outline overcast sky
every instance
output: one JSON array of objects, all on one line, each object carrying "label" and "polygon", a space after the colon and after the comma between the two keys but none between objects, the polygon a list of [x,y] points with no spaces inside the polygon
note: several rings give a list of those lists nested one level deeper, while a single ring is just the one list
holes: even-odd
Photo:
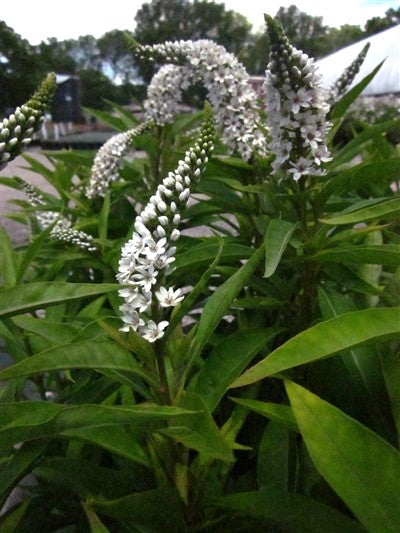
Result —
[{"label": "overcast sky", "polygon": [[[76,38],[80,35],[91,34],[98,37],[115,28],[123,30],[133,30],[135,26],[134,17],[137,11],[144,2],[140,0],[113,0],[109,2],[105,0],[27,0],[20,1],[13,0],[2,0],[0,18],[23,37],[29,40],[34,45],[49,37],[56,37],[60,40],[68,38]],[[399,1],[376,0],[225,0],[226,9],[232,9],[246,16],[253,25],[253,30],[258,30],[263,24],[263,12],[274,15],[280,6],[288,6],[293,4],[310,15],[323,16],[325,24],[337,27],[343,24],[358,24],[362,26],[366,20],[374,16],[383,16],[387,9],[399,6]]]}]

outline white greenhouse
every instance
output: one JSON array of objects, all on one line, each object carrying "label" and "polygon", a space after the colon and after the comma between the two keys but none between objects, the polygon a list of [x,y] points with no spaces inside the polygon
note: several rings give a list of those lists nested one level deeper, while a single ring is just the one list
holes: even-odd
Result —
[{"label": "white greenhouse", "polygon": [[382,95],[392,93],[400,93],[400,25],[396,26],[343,48],[316,62],[322,76],[324,85],[331,86],[358,55],[366,44],[370,42],[370,47],[364,62],[352,85],[353,86],[357,84],[375,68],[381,61],[385,60],[379,72],[362,93],[364,95]]}]

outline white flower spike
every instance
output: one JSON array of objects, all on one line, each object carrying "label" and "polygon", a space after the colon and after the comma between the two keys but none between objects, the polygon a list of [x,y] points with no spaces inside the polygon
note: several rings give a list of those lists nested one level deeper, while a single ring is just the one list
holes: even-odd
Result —
[{"label": "white flower spike", "polygon": [[279,23],[265,15],[271,51],[264,87],[266,96],[266,110],[268,114],[267,118],[271,140],[269,147],[276,157],[272,164],[274,174],[281,171],[292,175],[294,179],[298,180],[307,175],[321,175],[326,172],[321,167],[322,163],[330,161],[330,154],[326,146],[326,134],[330,126],[325,117],[329,110],[329,106],[326,101],[327,96],[322,89],[320,77],[317,73],[312,59],[295,48],[291,46]]},{"label": "white flower spike", "polygon": [[[214,122],[211,109],[206,105],[204,121],[197,142],[187,151],[174,172],[170,172],[158,187],[156,193],[152,196],[140,215],[136,217],[133,235],[121,250],[117,280],[122,284],[129,285],[118,292],[125,302],[121,307],[123,326],[120,331],[134,330],[150,342],[154,342],[162,337],[169,322],[164,320],[158,324],[151,319],[153,311],[157,310],[157,316],[162,316],[165,308],[175,306],[184,299],[179,289],[165,287],[165,279],[169,266],[175,259],[176,248],[171,244],[179,238],[180,233],[177,227],[181,219],[179,212],[186,206],[190,192],[189,185],[198,182],[213,147]],[[177,187],[183,180],[187,186],[182,194]]]}]

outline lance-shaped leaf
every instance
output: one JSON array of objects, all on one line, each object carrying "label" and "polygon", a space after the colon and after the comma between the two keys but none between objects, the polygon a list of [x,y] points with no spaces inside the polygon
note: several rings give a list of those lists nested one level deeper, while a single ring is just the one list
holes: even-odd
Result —
[{"label": "lance-shaped leaf", "polygon": [[368,245],[346,246],[322,250],[309,257],[310,259],[322,262],[348,263],[361,264],[378,264],[392,266],[400,266],[400,250],[397,245],[389,244],[383,244],[381,245]]},{"label": "lance-shaped leaf", "polygon": [[395,338],[400,336],[400,308],[377,308],[347,313],[327,321],[322,322],[300,333],[278,348],[265,358],[247,371],[230,386],[237,387],[249,384],[287,369],[331,356],[339,352],[367,344]]},{"label": "lance-shaped leaf", "polygon": [[367,221],[375,219],[386,219],[397,215],[400,211],[400,198],[396,198],[386,201],[348,213],[340,215],[340,214],[330,218],[320,220],[326,224],[334,225],[355,224],[355,223]]},{"label": "lance-shaped leaf", "polygon": [[76,405],[57,404],[37,401],[27,401],[14,404],[2,404],[2,426],[0,430],[0,447],[7,449],[18,442],[36,439],[43,437],[56,436],[73,429],[126,424],[134,427],[136,432],[143,431],[148,424],[174,417],[194,414],[193,412],[181,408],[151,404],[141,404],[130,406],[109,406],[88,404]]},{"label": "lance-shaped leaf", "polygon": [[297,432],[298,428],[297,423],[290,406],[286,405],[269,402],[264,402],[256,400],[244,398],[230,398],[235,402],[273,421],[278,423],[282,426]]},{"label": "lance-shaped leaf", "polygon": [[265,329],[254,329],[239,331],[224,339],[215,347],[207,358],[199,373],[194,379],[195,384],[192,390],[202,397],[211,413],[216,407],[228,388],[233,379],[238,376],[255,356],[280,330],[275,328],[267,328]]},{"label": "lance-shaped leaf", "polygon": [[71,300],[74,300],[106,293],[121,289],[121,284],[96,284],[53,282],[35,282],[26,284],[18,285],[12,288],[6,289],[0,291],[0,317],[6,317],[20,314]]},{"label": "lance-shaped leaf", "polygon": [[396,449],[373,432],[341,411],[295,383],[287,381],[286,388],[293,410],[312,460],[321,474],[368,530],[386,533],[394,533],[400,531],[400,454]]},{"label": "lance-shaped leaf", "polygon": [[278,265],[288,243],[295,228],[295,224],[281,219],[272,219],[267,228],[265,235],[265,268],[264,277],[267,278],[273,275]]},{"label": "lance-shaped leaf", "polygon": [[271,526],[271,522],[280,524],[284,531],[316,533],[335,533],[339,531],[349,533],[364,532],[364,528],[355,521],[331,507],[316,500],[297,494],[291,494],[281,490],[266,489],[256,492],[243,492],[222,497],[215,503],[218,507],[247,516],[255,517],[266,521],[268,526]]},{"label": "lance-shaped leaf", "polygon": [[204,308],[202,313],[192,347],[192,358],[198,355],[204,346],[222,318],[227,312],[232,302],[249,280],[256,269],[264,254],[264,246],[261,246],[251,257],[237,272],[226,281],[212,294]]},{"label": "lance-shaped leaf", "polygon": [[7,379],[28,376],[51,371],[60,370],[68,370],[76,368],[106,369],[130,372],[134,373],[153,385],[157,383],[154,379],[145,372],[143,368],[135,359],[132,353],[116,343],[107,340],[102,339],[98,340],[90,340],[71,344],[63,346],[55,347],[23,360],[16,364],[7,368],[0,373],[1,379]]}]

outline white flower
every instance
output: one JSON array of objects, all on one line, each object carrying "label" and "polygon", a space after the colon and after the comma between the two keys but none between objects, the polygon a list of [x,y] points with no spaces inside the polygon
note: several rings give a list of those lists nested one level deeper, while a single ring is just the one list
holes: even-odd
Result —
[{"label": "white flower", "polygon": [[164,329],[168,326],[169,322],[167,321],[162,321],[158,324],[151,320],[143,327],[139,331],[143,337],[147,340],[152,343],[159,339],[163,337],[164,333]]},{"label": "white flower", "polygon": [[179,288],[174,291],[173,287],[166,289],[165,287],[161,287],[155,294],[159,302],[162,307],[168,307],[175,306],[182,301],[185,297],[181,294],[181,290]]},{"label": "white flower", "polygon": [[132,309],[139,309],[139,313],[142,313],[148,310],[151,305],[152,301],[152,293],[148,291],[139,291],[137,287],[133,286],[132,288],[130,287],[119,290],[118,293]]},{"label": "white flower", "polygon": [[301,157],[295,162],[290,161],[289,163],[293,167],[288,170],[289,173],[293,173],[293,177],[296,181],[302,177],[303,175],[307,175],[311,173],[313,165],[313,161],[305,159],[306,158]]},{"label": "white flower", "polygon": [[146,257],[146,258],[150,260],[154,260],[158,257],[162,255],[166,252],[166,248],[167,240],[165,237],[157,241],[150,237],[146,237],[144,240],[144,246],[143,253]]},{"label": "white flower", "polygon": [[136,267],[135,273],[132,278],[140,285],[143,287],[146,292],[150,291],[153,284],[157,283],[157,276],[158,272],[157,272],[152,264],[148,264],[150,265]]},{"label": "white flower", "polygon": [[132,329],[133,331],[137,331],[138,328],[144,326],[145,324],[144,320],[140,318],[138,313],[132,310],[128,304],[124,304],[120,307],[120,311],[124,313],[121,318],[125,325],[119,329],[120,331],[127,332]]}]

